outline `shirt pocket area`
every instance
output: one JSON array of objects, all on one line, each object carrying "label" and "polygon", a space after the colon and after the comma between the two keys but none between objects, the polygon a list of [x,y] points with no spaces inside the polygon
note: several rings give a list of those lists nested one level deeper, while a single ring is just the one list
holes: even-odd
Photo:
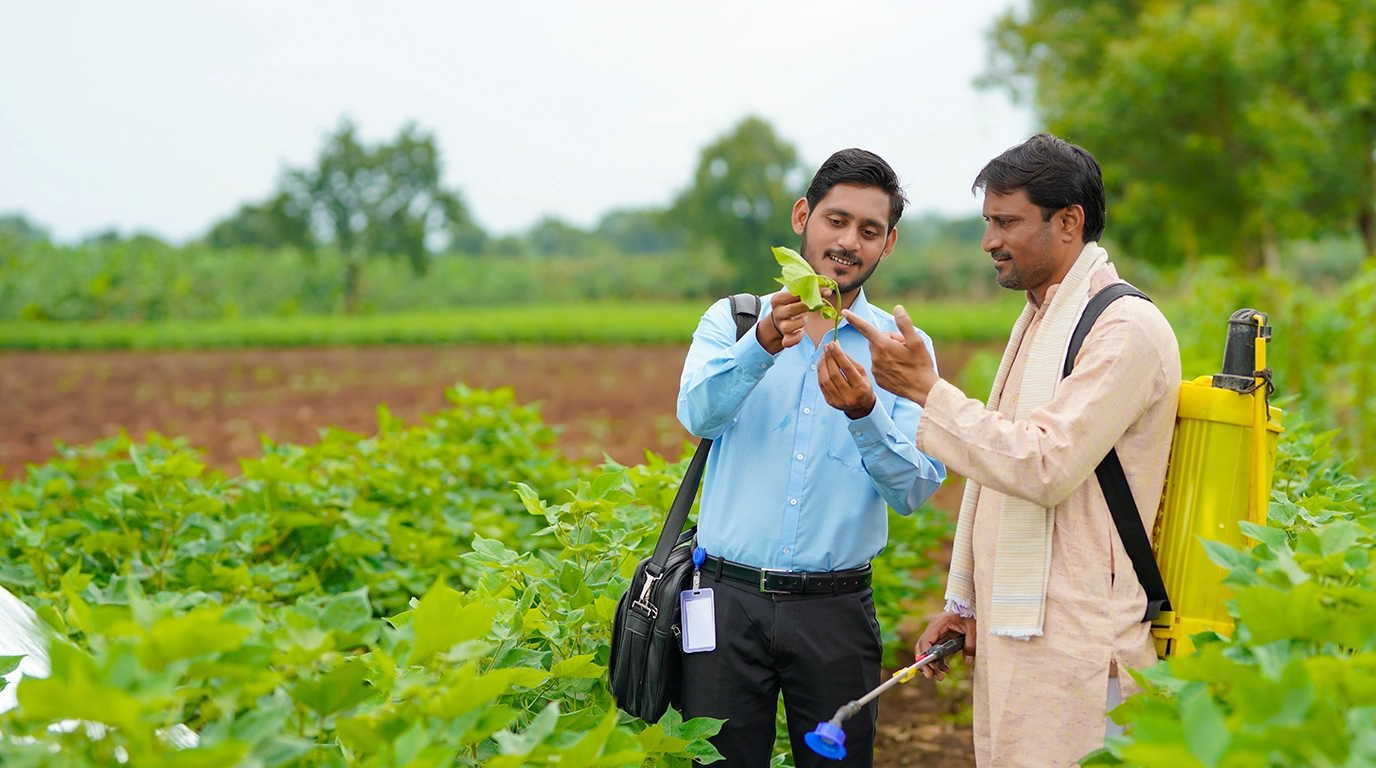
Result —
[{"label": "shirt pocket area", "polygon": [[851,433],[851,420],[843,413],[835,412],[833,416],[841,421],[828,431],[830,437],[827,447],[827,454],[829,458],[858,473],[868,474],[859,450]]}]

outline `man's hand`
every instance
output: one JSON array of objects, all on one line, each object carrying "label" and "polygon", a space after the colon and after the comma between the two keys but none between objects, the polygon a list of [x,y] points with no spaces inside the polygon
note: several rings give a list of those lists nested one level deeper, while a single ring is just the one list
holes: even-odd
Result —
[{"label": "man's hand", "polygon": [[784,349],[795,345],[801,341],[804,331],[808,310],[799,298],[786,290],[782,290],[772,296],[770,312],[761,319],[756,326],[757,342],[771,355],[777,355]]},{"label": "man's hand", "polygon": [[876,399],[868,376],[864,368],[843,351],[837,341],[826,343],[818,368],[819,383],[827,403],[833,407],[844,412],[852,420],[868,416],[873,409]]},{"label": "man's hand", "polygon": [[924,406],[931,389],[939,379],[934,362],[926,346],[903,307],[895,306],[894,317],[900,333],[883,333],[848,310],[843,311],[844,317],[869,341],[874,375],[878,385],[889,391]]},{"label": "man's hand", "polygon": [[[975,659],[977,636],[976,619],[963,617],[956,613],[947,611],[943,613],[930,623],[917,642],[914,649],[916,658],[932,647],[960,635],[964,635],[964,644],[962,650],[963,661],[968,666],[973,666]],[[940,682],[950,671],[950,667],[944,659],[924,666],[921,671],[928,680],[934,676]]]}]

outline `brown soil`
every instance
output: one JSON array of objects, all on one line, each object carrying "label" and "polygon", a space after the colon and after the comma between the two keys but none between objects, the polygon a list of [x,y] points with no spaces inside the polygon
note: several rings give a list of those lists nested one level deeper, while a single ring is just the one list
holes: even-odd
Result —
[{"label": "brown soil", "polygon": [[[138,438],[149,431],[183,436],[206,449],[210,464],[236,474],[238,458],[258,456],[260,434],[281,442],[311,443],[325,424],[365,433],[374,430],[376,404],[386,403],[395,415],[408,420],[445,407],[444,389],[460,381],[479,388],[513,387],[520,402],[541,401],[545,421],[562,427],[559,446],[572,456],[598,460],[605,454],[624,464],[641,463],[647,450],[676,456],[690,438],[674,417],[679,375],[686,349],[678,346],[595,347],[591,346],[394,346],[349,348],[130,353],[0,353],[0,477],[22,476],[25,464],[43,462],[55,456],[54,440],[78,445],[118,433],[122,427]],[[920,678],[887,693],[881,702],[876,766],[973,766],[968,713],[968,687],[950,681],[937,685]],[[979,346],[951,344],[940,348],[943,373],[952,377]],[[933,502],[952,511],[959,503],[960,483],[948,482]],[[924,624],[920,617],[902,632],[914,638]]]}]

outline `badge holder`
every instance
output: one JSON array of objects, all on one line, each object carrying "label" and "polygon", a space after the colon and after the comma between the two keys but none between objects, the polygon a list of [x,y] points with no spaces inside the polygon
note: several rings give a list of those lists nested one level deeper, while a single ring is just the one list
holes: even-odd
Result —
[{"label": "badge holder", "polygon": [[680,595],[680,611],[682,627],[682,649],[684,653],[706,652],[714,650],[716,645],[714,599],[713,590],[700,588],[700,567],[705,561],[706,553],[704,548],[696,547],[693,553],[694,570],[693,574],[692,589],[682,591]]}]

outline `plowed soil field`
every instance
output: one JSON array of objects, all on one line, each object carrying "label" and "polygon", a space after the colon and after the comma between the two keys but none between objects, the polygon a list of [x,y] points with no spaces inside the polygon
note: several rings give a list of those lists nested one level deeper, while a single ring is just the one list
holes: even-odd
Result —
[{"label": "plowed soil field", "polygon": [[[646,450],[677,456],[689,436],[674,417],[678,381],[686,349],[678,346],[413,346],[188,352],[0,353],[0,464],[5,478],[22,475],[26,463],[44,462],[56,455],[54,440],[80,445],[125,429],[138,438],[148,431],[184,436],[205,450],[212,466],[237,474],[239,458],[259,455],[260,434],[281,442],[311,443],[325,424],[368,434],[375,428],[375,406],[385,402],[396,416],[409,420],[445,407],[444,389],[458,382],[481,388],[513,387],[520,402],[540,402],[546,422],[562,427],[559,444],[569,455],[597,460],[605,454],[624,464],[640,463]],[[966,686],[949,682],[937,686],[920,678],[887,694],[881,701],[876,764],[882,766],[974,766]],[[943,374],[952,378],[978,346],[944,345],[939,349]],[[933,501],[947,510],[959,505],[960,483],[950,481]],[[905,633],[915,636],[924,622],[917,616]]]}]

